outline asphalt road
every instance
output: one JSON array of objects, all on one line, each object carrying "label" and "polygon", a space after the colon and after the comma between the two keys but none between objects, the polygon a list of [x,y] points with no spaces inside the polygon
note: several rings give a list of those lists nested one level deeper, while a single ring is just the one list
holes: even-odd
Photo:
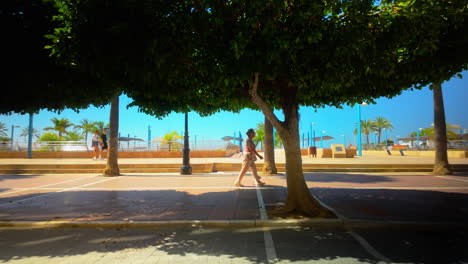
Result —
[{"label": "asphalt road", "polygon": [[274,228],[207,228],[195,226],[191,227],[135,228],[124,229],[106,228],[0,228],[0,263],[113,263],[237,263],[439,263],[468,263],[468,230],[400,230],[396,229],[328,230],[319,230],[308,227]]}]

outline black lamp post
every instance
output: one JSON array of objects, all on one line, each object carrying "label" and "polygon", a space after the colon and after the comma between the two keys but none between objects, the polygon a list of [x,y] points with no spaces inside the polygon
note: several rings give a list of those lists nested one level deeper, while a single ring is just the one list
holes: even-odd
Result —
[{"label": "black lamp post", "polygon": [[183,164],[180,170],[180,174],[184,175],[188,175],[192,174],[192,167],[190,166],[190,162],[189,151],[190,153],[189,144],[188,124],[188,113],[185,113],[185,128],[184,139],[183,158]]}]

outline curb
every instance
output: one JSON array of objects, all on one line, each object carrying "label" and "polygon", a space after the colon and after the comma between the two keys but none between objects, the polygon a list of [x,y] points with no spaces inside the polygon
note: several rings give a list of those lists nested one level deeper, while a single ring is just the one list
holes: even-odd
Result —
[{"label": "curb", "polygon": [[338,230],[363,229],[376,229],[380,228],[391,229],[432,230],[457,229],[464,230],[468,230],[468,223],[463,223],[449,222],[445,223],[441,222],[421,222],[399,221],[352,220],[330,219],[287,219],[283,220],[186,220],[164,221],[0,221],[0,227],[9,228],[93,228],[97,227],[104,228],[148,228],[171,227],[198,227],[239,228],[272,227],[294,227],[298,226],[311,227],[315,229]]}]

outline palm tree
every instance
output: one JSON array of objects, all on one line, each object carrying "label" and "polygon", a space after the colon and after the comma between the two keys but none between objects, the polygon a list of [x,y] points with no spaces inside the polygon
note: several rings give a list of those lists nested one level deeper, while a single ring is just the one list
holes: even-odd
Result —
[{"label": "palm tree", "polygon": [[70,132],[65,136],[65,140],[70,141],[79,141],[83,140],[83,138],[82,134],[80,134],[76,132]]},{"label": "palm tree", "polygon": [[93,122],[94,126],[94,129],[99,131],[101,132],[105,129],[103,128],[110,127],[110,125],[109,124],[105,125],[106,124],[102,121],[95,121],[97,122]]},{"label": "palm tree", "polygon": [[90,121],[86,119],[84,119],[80,121],[80,124],[75,126],[74,128],[76,129],[80,129],[84,135],[84,138],[87,143],[87,139],[88,133],[92,133],[96,130],[95,123]]},{"label": "palm tree", "polygon": [[[375,125],[373,120],[369,119],[370,120],[361,120],[361,133],[366,135],[367,146],[368,144],[369,146],[369,134],[376,131]],[[353,135],[357,135],[357,128],[355,128],[353,133],[355,134]]]},{"label": "palm tree", "polygon": [[47,127],[43,129],[46,130],[53,130],[58,131],[58,136],[61,138],[63,134],[67,134],[70,133],[66,130],[70,127],[74,125],[67,119],[65,118],[60,119],[56,118],[52,118],[51,121],[53,122],[54,126],[52,127]]},{"label": "palm tree", "polygon": [[382,131],[384,129],[391,130],[393,127],[390,121],[383,117],[377,117],[374,122],[374,126],[375,130],[378,134],[378,144],[380,144],[380,140]]},{"label": "palm tree", "polygon": [[7,137],[7,135],[6,131],[8,131],[8,129],[7,129],[5,124],[0,122],[0,137]]},{"label": "palm tree", "polygon": [[183,135],[182,137],[178,132],[175,131],[165,134],[162,140],[162,145],[167,145],[168,147],[168,149],[170,152],[173,146],[177,149],[179,149],[183,146],[181,144],[177,142],[178,140],[183,139]]},{"label": "palm tree", "polygon": [[255,138],[253,140],[256,145],[261,142],[264,142],[265,136],[265,124],[263,123],[257,123],[256,126],[256,131],[255,129],[256,134]]},{"label": "palm tree", "polygon": [[[23,128],[21,133],[20,136],[23,137],[28,137],[29,135],[29,127],[24,127],[26,128]],[[40,136],[40,135],[39,131],[34,128],[33,129],[32,134],[34,138],[38,139]]]}]

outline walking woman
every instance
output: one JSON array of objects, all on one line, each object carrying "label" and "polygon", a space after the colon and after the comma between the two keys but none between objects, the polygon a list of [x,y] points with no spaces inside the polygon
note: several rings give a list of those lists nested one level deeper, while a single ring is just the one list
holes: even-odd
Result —
[{"label": "walking woman", "polygon": [[257,135],[253,129],[249,129],[246,134],[248,137],[245,142],[244,151],[244,156],[243,165],[238,177],[234,184],[238,187],[244,187],[241,183],[243,177],[249,168],[250,168],[252,172],[255,179],[255,186],[263,186],[266,184],[260,181],[261,177],[258,175],[256,165],[255,166],[256,156],[263,160],[263,157],[257,153],[255,149],[256,147],[252,139]]}]

